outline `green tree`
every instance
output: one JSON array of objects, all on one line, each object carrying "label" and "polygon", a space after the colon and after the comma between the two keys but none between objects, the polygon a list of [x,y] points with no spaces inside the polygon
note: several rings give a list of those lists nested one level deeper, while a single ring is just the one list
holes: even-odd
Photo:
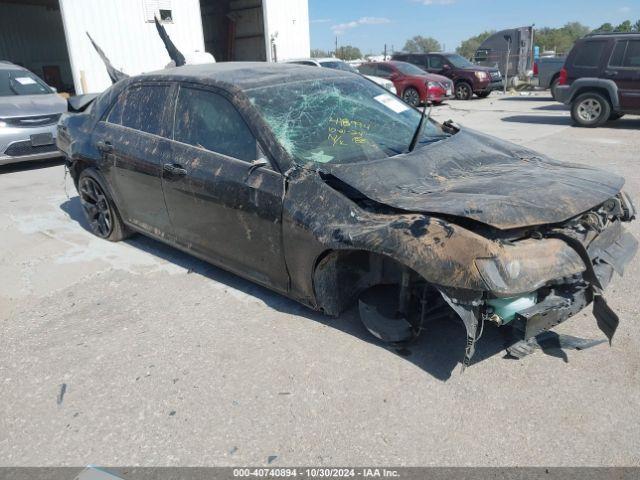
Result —
[{"label": "green tree", "polygon": [[630,20],[626,20],[619,25],[615,28],[615,31],[622,32],[631,32],[633,29],[633,27]]},{"label": "green tree", "polygon": [[330,56],[329,53],[321,49],[312,49],[310,53],[312,58],[319,58],[328,57]]},{"label": "green tree", "polygon": [[601,32],[610,32],[614,31],[614,28],[612,24],[608,22],[603,24],[594,31]]},{"label": "green tree", "polygon": [[339,47],[336,53],[336,57],[345,60],[354,60],[362,58],[362,54],[359,48],[349,45]]},{"label": "green tree", "polygon": [[459,47],[457,47],[456,52],[462,56],[466,58],[471,59],[475,56],[475,53],[481,44],[489,37],[495,33],[495,30],[486,31],[463,41]]},{"label": "green tree", "polygon": [[406,41],[403,50],[408,53],[424,53],[441,51],[441,46],[439,42],[435,39],[431,37],[414,36],[410,39]]},{"label": "green tree", "polygon": [[548,27],[537,29],[534,35],[534,41],[536,45],[540,47],[542,51],[549,50],[553,50],[560,54],[565,54],[569,52],[576,40],[583,37],[590,32],[590,28],[583,25],[577,22],[570,22],[560,28],[550,28]]}]

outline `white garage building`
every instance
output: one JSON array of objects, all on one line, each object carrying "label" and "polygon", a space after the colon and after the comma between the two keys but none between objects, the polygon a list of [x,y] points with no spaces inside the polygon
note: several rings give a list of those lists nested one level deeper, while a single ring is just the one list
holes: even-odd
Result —
[{"label": "white garage building", "polygon": [[160,18],[172,40],[183,53],[208,51],[219,61],[274,61],[297,57],[307,57],[310,53],[308,6],[307,0],[0,0],[0,60],[7,60],[28,68],[60,91],[79,93],[100,92],[111,84],[103,63],[86,36],[87,31],[109,58],[115,67],[130,75],[160,69],[169,63],[170,59],[156,31],[153,21],[154,15]]}]

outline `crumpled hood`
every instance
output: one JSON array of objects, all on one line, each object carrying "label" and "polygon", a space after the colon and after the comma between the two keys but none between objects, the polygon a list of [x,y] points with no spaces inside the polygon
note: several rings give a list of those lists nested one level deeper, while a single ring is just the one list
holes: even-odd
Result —
[{"label": "crumpled hood", "polygon": [[67,103],[65,99],[56,94],[38,94],[36,95],[22,95],[4,96],[0,97],[0,118],[22,117],[59,114],[67,111]]},{"label": "crumpled hood", "polygon": [[617,194],[625,183],[621,177],[586,166],[555,161],[511,143],[464,128],[459,133],[439,142],[422,147],[411,153],[369,162],[339,165],[324,164],[322,169],[376,202],[406,211],[457,216],[475,220],[499,229],[507,229],[558,223],[565,221],[596,206]]}]

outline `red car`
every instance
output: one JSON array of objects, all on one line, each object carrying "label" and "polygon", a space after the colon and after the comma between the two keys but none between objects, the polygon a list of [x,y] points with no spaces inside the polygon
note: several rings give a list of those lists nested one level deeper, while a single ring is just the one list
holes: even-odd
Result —
[{"label": "red car", "polygon": [[440,75],[428,73],[421,69],[409,63],[398,61],[388,61],[386,62],[364,63],[357,68],[364,75],[373,75],[389,79],[394,83],[398,95],[406,102],[416,107],[428,101],[438,105],[445,100],[453,97],[453,82],[446,77]]}]

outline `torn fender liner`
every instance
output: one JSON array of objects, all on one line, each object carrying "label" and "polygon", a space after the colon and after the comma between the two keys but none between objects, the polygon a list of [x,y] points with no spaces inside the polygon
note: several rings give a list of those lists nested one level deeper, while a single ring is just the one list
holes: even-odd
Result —
[{"label": "torn fender liner", "polygon": [[361,320],[369,332],[377,338],[386,342],[397,343],[408,341],[413,337],[412,325],[404,318],[398,315],[398,290],[395,286],[385,285],[379,285],[365,291],[359,298],[359,312]]},{"label": "torn fender liner", "polygon": [[443,291],[439,290],[442,296],[447,303],[458,315],[464,323],[467,333],[467,342],[465,350],[465,355],[463,361],[463,370],[468,366],[475,352],[475,344],[478,339],[478,333],[479,317],[477,308],[470,304],[464,304],[458,303]]},{"label": "torn fender liner", "polygon": [[[593,295],[593,313],[597,321],[597,324],[600,329],[607,337],[611,346],[612,339],[619,325],[619,317],[611,310],[603,296],[603,289],[602,284],[596,273],[591,259],[584,245],[575,238],[559,233],[555,233],[552,235],[565,241],[578,253],[585,263],[586,269],[584,277],[589,283],[592,289]],[[632,247],[637,248],[637,242],[633,242]]]},{"label": "torn fender liner", "polygon": [[598,327],[607,337],[611,346],[612,339],[619,325],[619,318],[611,309],[601,295],[595,295],[593,305],[593,313],[596,318]]}]

